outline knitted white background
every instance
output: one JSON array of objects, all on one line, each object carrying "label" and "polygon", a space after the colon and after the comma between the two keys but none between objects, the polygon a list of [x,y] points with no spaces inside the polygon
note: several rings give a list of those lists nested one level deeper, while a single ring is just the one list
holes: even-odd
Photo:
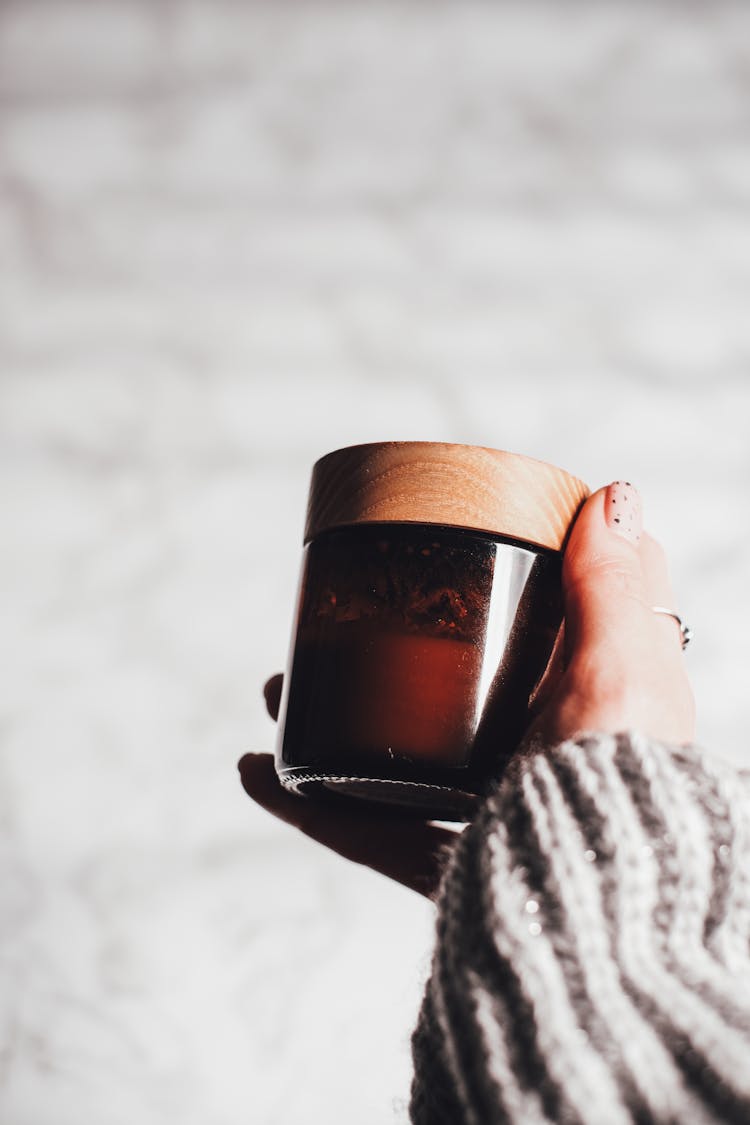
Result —
[{"label": "knitted white background", "polygon": [[429,906],[296,837],[249,804],[234,774],[240,753],[273,745],[259,686],[285,662],[310,464],[325,451],[356,441],[407,438],[478,442],[557,461],[595,486],[624,475],[643,490],[647,525],[669,548],[680,608],[697,630],[691,661],[704,740],[738,759],[748,725],[750,321],[749,12],[741,5],[549,3],[202,4],[185,0],[7,0],[0,8],[0,383],[2,571],[2,909],[0,1118],[9,1125],[167,1125],[403,1122],[409,1075],[408,1044],[432,938]]}]

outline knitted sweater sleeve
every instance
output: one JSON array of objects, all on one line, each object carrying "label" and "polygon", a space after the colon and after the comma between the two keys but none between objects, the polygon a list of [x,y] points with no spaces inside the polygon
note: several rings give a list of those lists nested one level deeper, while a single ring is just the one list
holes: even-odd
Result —
[{"label": "knitted sweater sleeve", "polygon": [[518,756],[458,841],[438,894],[436,947],[412,1045],[414,1072],[410,1110],[413,1125],[475,1125],[557,1123],[592,1125],[750,1123],[750,776],[692,747],[673,747],[630,732],[612,736],[592,733],[550,749],[534,746]]}]

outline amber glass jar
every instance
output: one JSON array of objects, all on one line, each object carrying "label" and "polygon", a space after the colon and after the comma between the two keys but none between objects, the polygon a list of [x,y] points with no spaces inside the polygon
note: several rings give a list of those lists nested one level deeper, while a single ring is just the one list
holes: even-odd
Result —
[{"label": "amber glass jar", "polygon": [[581,481],[550,465],[498,450],[443,443],[391,442],[350,447],[327,455],[315,464],[310,488],[299,594],[280,710],[275,768],[283,785],[300,794],[365,800],[411,808],[422,816],[465,820],[512,753],[528,723],[528,700],[547,665],[562,618],[561,552],[567,532],[588,490]]}]

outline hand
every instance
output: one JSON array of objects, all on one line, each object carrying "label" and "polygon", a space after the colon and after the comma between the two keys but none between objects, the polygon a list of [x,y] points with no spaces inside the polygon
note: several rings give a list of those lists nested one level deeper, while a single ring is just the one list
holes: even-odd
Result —
[{"label": "hand", "polygon": [[[342,803],[338,808],[332,803],[318,804],[314,800],[294,795],[283,788],[277,779],[272,754],[246,754],[238,764],[242,784],[246,791],[256,802],[282,820],[346,858],[369,867],[430,898],[434,895],[445,863],[459,831],[425,821],[420,821],[394,807]],[[267,709],[274,721],[278,716],[283,676],[277,674],[266,683],[264,690]]]},{"label": "hand", "polygon": [[[552,660],[532,702],[532,721],[524,740],[539,739],[549,746],[586,731],[616,732],[632,728],[666,743],[685,744],[695,737],[694,699],[685,669],[677,623],[666,615],[652,613],[655,605],[673,608],[675,604],[663,549],[642,530],[641,502],[636,489],[622,481],[592,495],[583,507],[570,534],[562,565],[565,619]],[[457,832],[428,822],[418,822],[391,808],[321,806],[284,791],[275,776],[272,755],[245,755],[238,764],[243,785],[248,794],[266,809],[347,858],[371,867],[432,898]],[[277,674],[266,683],[265,696],[270,715],[277,718],[282,678]]]}]

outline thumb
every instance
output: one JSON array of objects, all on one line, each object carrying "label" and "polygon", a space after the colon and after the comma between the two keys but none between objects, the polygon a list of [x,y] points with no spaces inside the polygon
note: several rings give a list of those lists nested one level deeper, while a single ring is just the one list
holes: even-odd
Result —
[{"label": "thumb", "polygon": [[639,493],[630,482],[616,481],[592,495],[582,509],[572,529],[564,557],[563,582],[566,627],[565,631],[566,663],[575,651],[611,650],[613,637],[621,640],[624,650],[628,651],[628,638],[641,631],[648,612],[646,581],[641,543],[643,534],[642,502]]},{"label": "thumb", "polygon": [[539,734],[552,744],[583,730],[617,731],[635,728],[656,738],[685,744],[695,736],[695,709],[675,622],[652,611],[655,605],[672,606],[673,598],[665,557],[660,545],[642,530],[642,508],[639,494],[629,482],[617,481],[593,494],[582,508],[570,534],[563,561],[563,590],[565,614],[563,674],[549,702],[542,708],[528,735]]}]

